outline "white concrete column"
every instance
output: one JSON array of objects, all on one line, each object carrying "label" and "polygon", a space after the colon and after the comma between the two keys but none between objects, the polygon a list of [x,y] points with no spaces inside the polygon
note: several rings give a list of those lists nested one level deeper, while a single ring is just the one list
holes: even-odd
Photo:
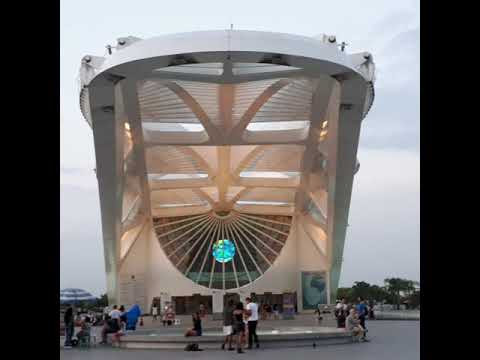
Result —
[{"label": "white concrete column", "polygon": [[96,171],[99,187],[102,227],[107,285],[107,292],[110,303],[116,303],[118,296],[118,264],[120,248],[119,239],[121,228],[122,190],[121,182],[123,159],[124,122],[120,107],[115,107],[115,86],[112,81],[105,79],[99,79],[94,86],[89,86],[89,97],[96,158]]}]

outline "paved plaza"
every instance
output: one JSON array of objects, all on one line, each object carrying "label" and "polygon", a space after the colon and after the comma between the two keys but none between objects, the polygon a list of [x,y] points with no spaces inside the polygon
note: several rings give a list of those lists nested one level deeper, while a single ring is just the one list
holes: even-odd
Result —
[{"label": "paved plaza", "polygon": [[254,355],[258,358],[268,360],[286,360],[300,357],[304,360],[314,359],[331,360],[351,359],[360,360],[384,359],[395,360],[416,360],[420,358],[420,321],[371,321],[367,323],[371,340],[371,343],[363,343],[336,345],[324,345],[313,348],[308,347],[296,348],[262,349],[249,351],[245,354],[212,350],[191,353],[179,350],[130,350],[99,346],[89,349],[60,349],[60,359],[65,360],[125,360],[129,359],[144,360],[150,360],[162,358],[167,358],[171,360],[180,359],[216,359],[247,358]]}]

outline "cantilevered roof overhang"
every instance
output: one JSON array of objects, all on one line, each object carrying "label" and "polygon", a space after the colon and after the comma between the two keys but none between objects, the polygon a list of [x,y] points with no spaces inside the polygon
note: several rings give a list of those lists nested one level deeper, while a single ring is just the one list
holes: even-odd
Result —
[{"label": "cantilevered roof overhang", "polygon": [[[327,260],[332,297],[338,284],[354,173],[360,168],[356,156],[361,122],[373,104],[375,67],[370,53],[348,54],[340,50],[334,36],[325,36],[314,38],[278,33],[225,30],[167,35],[144,40],[133,37],[119,38],[114,53],[106,57],[87,55],[82,60],[80,75],[80,106],[94,133],[109,293],[114,298],[118,270],[140,233],[153,224],[152,220],[190,216],[193,221],[205,213],[205,233],[221,212],[223,220],[230,212],[233,230],[237,220],[248,226],[252,220],[246,216],[266,216],[271,224],[278,223],[272,216],[294,217]],[[269,238],[269,227],[250,231],[262,232]],[[211,277],[205,286],[212,287],[213,265]],[[266,258],[267,266],[275,258]],[[277,255],[281,248],[271,250]]]}]

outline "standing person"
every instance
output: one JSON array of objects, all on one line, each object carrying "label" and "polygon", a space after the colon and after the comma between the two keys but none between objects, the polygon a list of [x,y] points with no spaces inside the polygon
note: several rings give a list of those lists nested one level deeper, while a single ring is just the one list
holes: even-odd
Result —
[{"label": "standing person", "polygon": [[316,314],[317,320],[319,327],[321,324],[323,319],[321,309],[320,311],[321,305],[319,304],[318,303],[317,308],[314,313],[315,314]]},{"label": "standing person", "polygon": [[274,319],[277,320],[279,319],[279,308],[278,304],[274,304],[273,307],[273,309]]},{"label": "standing person", "polygon": [[230,299],[227,305],[224,310],[223,315],[223,332],[225,336],[225,340],[221,347],[222,350],[224,350],[227,343],[228,343],[228,350],[231,351],[235,349],[232,346],[234,316],[233,313],[235,309],[233,299]]},{"label": "standing person", "polygon": [[246,303],[247,303],[246,307],[248,318],[248,348],[252,350],[253,340],[254,340],[256,344],[256,348],[259,348],[259,342],[258,337],[256,331],[258,320],[258,305],[252,301],[250,297],[246,297]]},{"label": "standing person", "polygon": [[64,315],[65,333],[65,340],[64,347],[67,348],[71,348],[72,346],[72,338],[74,331],[74,320],[73,309],[71,305],[69,304]]},{"label": "standing person", "polygon": [[373,320],[375,319],[374,310],[374,305],[375,307],[374,301],[370,301],[369,308],[369,320]]},{"label": "standing person", "polygon": [[152,311],[153,321],[156,321],[157,319],[158,313],[158,309],[155,303],[152,308]]},{"label": "standing person", "polygon": [[365,320],[368,315],[368,308],[363,298],[359,297],[358,299],[358,303],[356,307],[356,312],[360,322],[360,324],[365,331],[366,332]]},{"label": "standing person", "polygon": [[337,327],[340,328],[345,328],[345,324],[346,318],[348,314],[348,306],[347,306],[345,298],[342,298],[340,302],[336,305],[335,313],[337,321]]},{"label": "standing person", "polygon": [[233,312],[233,321],[234,333],[236,336],[237,349],[237,353],[244,353],[242,346],[243,338],[245,334],[245,324],[243,320],[245,311],[244,310],[243,303],[239,302],[236,306],[234,311]]}]

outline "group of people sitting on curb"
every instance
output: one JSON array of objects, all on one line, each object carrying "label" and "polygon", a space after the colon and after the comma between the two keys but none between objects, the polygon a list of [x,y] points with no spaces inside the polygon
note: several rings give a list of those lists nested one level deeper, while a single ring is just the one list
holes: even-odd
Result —
[{"label": "group of people sitting on curb", "polygon": [[70,348],[76,345],[80,342],[82,342],[90,337],[90,333],[93,319],[88,316],[80,320],[80,331],[74,336],[75,319],[74,316],[73,309],[70,305],[65,312],[64,317],[65,335],[65,339],[64,348]]},{"label": "group of people sitting on curb", "polygon": [[344,328],[349,331],[351,331],[354,337],[358,341],[362,341],[366,342],[369,341],[366,337],[367,331],[365,322],[366,318],[372,315],[370,312],[368,307],[363,298],[358,298],[357,303],[355,304],[347,304],[344,298],[337,303],[335,309],[335,315],[337,322],[337,328]]},{"label": "group of people sitting on curb", "polygon": [[127,312],[122,304],[118,309],[116,304],[113,306],[113,310],[106,317],[105,322],[102,331],[102,340],[99,344],[106,344],[108,334],[113,334],[113,341],[119,342],[120,337],[124,335],[125,331],[132,331],[136,330],[137,323],[142,314],[139,306],[135,304]]}]

